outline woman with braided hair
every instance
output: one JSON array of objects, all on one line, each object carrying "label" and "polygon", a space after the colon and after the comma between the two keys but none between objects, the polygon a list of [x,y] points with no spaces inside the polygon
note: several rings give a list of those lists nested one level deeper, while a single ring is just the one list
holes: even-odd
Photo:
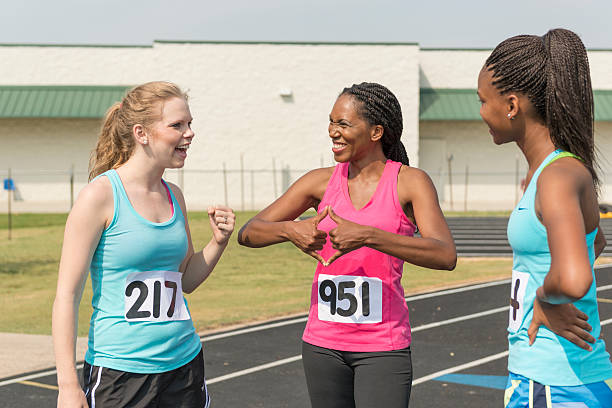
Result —
[{"label": "woman with braided hair", "polygon": [[[435,189],[429,177],[422,171],[408,166],[408,157],[401,141],[402,117],[399,102],[387,88],[375,83],[362,83],[344,89],[336,101],[330,114],[328,131],[337,166],[312,170],[298,180],[278,199],[248,222],[240,231],[239,242],[244,246],[257,247],[288,241],[318,261],[311,290],[311,307],[303,338],[302,356],[312,406],[316,408],[363,408],[370,407],[403,408],[408,406],[412,380],[410,345],[411,339],[408,311],[401,282],[404,261],[429,268],[453,270],[456,262],[456,251],[450,232],[440,209]],[[294,221],[309,208],[317,210],[318,215],[310,219]],[[418,224],[421,237],[413,237]]]},{"label": "woman with braided hair", "polygon": [[498,45],[486,61],[478,79],[478,94],[481,101],[480,113],[496,144],[515,142],[524,154],[529,166],[524,194],[511,215],[508,227],[508,238],[514,252],[509,323],[509,377],[505,397],[505,407],[571,407],[612,408],[612,365],[600,332],[593,264],[605,246],[605,239],[599,225],[597,194],[599,183],[594,157],[593,114],[593,97],[587,55],[584,45],[576,34],[564,29],[554,29],[542,36],[522,35],[509,38]]}]

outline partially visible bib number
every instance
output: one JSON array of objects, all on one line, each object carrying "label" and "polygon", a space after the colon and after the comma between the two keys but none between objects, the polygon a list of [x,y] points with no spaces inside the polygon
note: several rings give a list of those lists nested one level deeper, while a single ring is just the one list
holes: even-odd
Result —
[{"label": "partially visible bib number", "polygon": [[512,280],[510,297],[509,320],[508,330],[511,332],[516,332],[520,328],[524,315],[524,298],[529,278],[529,273],[514,271],[513,269],[512,274]]},{"label": "partially visible bib number", "polygon": [[126,279],[125,290],[125,320],[130,321],[148,321],[159,322],[191,319],[185,304],[182,289],[181,273],[166,271],[149,271],[130,274]]},{"label": "partially visible bib number", "polygon": [[377,323],[382,322],[382,281],[377,278],[343,275],[339,276],[319,274],[318,279],[318,316],[319,320],[343,323],[358,323],[362,324]]}]

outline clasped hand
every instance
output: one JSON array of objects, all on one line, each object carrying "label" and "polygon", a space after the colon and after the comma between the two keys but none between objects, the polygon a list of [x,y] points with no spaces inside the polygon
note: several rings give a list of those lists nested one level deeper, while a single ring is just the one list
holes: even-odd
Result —
[{"label": "clasped hand", "polygon": [[[305,220],[299,221],[294,224],[290,235],[290,239],[295,246],[318,261],[327,266],[343,255],[354,250],[364,246],[366,233],[368,227],[346,220],[339,216],[332,210],[330,206],[326,206],[324,210],[316,216]],[[322,249],[326,240],[328,234],[333,248],[337,250],[328,260],[324,260],[318,252]],[[318,229],[318,225],[327,215],[338,225],[333,229],[327,233]]]}]

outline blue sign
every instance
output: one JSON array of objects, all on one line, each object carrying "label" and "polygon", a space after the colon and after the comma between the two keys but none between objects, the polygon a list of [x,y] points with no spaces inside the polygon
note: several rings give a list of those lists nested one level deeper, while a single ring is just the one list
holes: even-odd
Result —
[{"label": "blue sign", "polygon": [[4,179],[3,186],[4,186],[4,190],[8,190],[13,191],[15,190],[15,186],[14,181],[13,179],[7,179]]}]

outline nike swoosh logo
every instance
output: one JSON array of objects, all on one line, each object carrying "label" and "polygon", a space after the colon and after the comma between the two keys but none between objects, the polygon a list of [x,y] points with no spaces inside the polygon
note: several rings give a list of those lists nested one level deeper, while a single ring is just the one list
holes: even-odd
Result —
[{"label": "nike swoosh logo", "polygon": [[529,209],[524,207],[519,207],[518,210],[520,211]]}]

